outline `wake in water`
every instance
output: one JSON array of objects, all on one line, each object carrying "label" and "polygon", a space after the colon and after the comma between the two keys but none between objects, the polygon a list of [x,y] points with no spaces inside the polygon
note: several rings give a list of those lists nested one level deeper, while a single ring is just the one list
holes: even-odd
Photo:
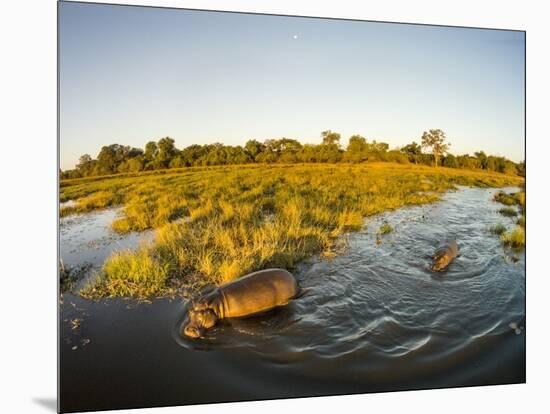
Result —
[{"label": "wake in water", "polygon": [[[303,264],[297,273],[300,284],[308,293],[272,315],[232,321],[216,328],[198,345],[193,341],[178,340],[183,346],[194,347],[208,344],[208,348],[246,348],[265,357],[289,352],[311,352],[326,358],[350,357],[358,351],[366,358],[404,358],[412,355],[421,360],[460,352],[482,338],[510,333],[512,323],[521,325],[524,318],[524,253],[515,264],[509,260],[498,238],[490,234],[488,229],[504,219],[497,213],[498,207],[491,201],[495,190],[464,188],[458,191],[446,194],[441,202],[435,204],[402,209],[367,220],[366,231],[350,235],[350,251],[332,261],[312,261]],[[460,256],[442,273],[430,272],[432,254],[441,240],[456,239],[460,246]],[[375,231],[384,223],[389,223],[395,230],[380,238]]]}]

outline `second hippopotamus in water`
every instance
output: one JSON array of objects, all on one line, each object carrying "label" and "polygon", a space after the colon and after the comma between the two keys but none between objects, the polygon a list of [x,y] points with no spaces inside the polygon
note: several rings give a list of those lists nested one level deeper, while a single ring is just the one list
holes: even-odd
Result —
[{"label": "second hippopotamus in water", "polygon": [[431,269],[433,272],[441,271],[447,268],[452,261],[458,256],[458,246],[456,240],[452,240],[452,241],[444,243],[438,248],[434,254]]},{"label": "second hippopotamus in water", "polygon": [[229,283],[222,285],[192,301],[188,309],[186,318],[181,329],[181,334],[194,338],[202,337],[206,330],[212,327],[220,320],[227,318],[239,318],[261,313],[286,304],[299,293],[299,288],[295,277],[284,269],[267,269],[249,274]]}]

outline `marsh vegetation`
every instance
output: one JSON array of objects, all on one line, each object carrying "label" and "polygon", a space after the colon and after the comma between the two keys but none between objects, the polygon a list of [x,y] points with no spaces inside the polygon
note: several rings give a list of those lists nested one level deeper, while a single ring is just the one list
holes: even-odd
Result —
[{"label": "marsh vegetation", "polygon": [[514,218],[520,216],[515,222],[516,226],[508,232],[506,226],[500,224],[492,228],[491,227],[491,232],[500,236],[502,243],[506,246],[518,249],[525,247],[525,225],[526,205],[525,190],[513,193],[508,193],[501,191],[495,194],[493,200],[499,203],[506,205],[507,207],[499,209],[499,213],[504,216]]},{"label": "marsh vegetation", "polygon": [[[173,294],[184,289],[195,290],[207,284],[221,284],[252,271],[269,267],[280,267],[291,269],[300,261],[315,254],[332,257],[341,249],[341,234],[360,230],[366,217],[403,206],[429,203],[439,199],[441,193],[460,185],[495,187],[519,184],[523,178],[488,172],[385,163],[330,165],[325,164],[206,167],[158,172],[61,181],[61,201],[74,200],[72,205],[61,210],[62,216],[122,204],[122,216],[113,221],[112,228],[119,233],[157,229],[154,241],[135,250],[117,252],[107,258],[96,281],[80,292],[87,297],[122,296],[146,297]],[[390,227],[378,229],[382,234],[391,231]]]}]

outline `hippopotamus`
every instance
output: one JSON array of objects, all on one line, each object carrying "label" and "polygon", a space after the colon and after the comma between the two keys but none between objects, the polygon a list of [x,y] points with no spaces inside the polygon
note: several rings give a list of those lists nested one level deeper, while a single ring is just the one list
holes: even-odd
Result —
[{"label": "hippopotamus", "polygon": [[219,321],[226,318],[241,318],[261,313],[286,304],[299,293],[299,288],[296,280],[292,274],[283,269],[266,269],[249,274],[231,282],[222,285],[206,293],[191,301],[187,311],[187,315],[181,329],[181,334],[194,338],[202,337],[207,329],[211,328]]},{"label": "hippopotamus", "polygon": [[452,241],[444,243],[438,248],[434,254],[433,258],[433,262],[431,268],[432,271],[441,271],[447,268],[452,261],[458,256],[458,246],[456,241],[452,239]]}]

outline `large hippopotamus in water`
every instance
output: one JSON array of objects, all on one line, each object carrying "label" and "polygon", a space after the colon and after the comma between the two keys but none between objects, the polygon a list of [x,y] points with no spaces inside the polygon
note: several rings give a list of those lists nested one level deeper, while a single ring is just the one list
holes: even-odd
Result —
[{"label": "large hippopotamus in water", "polygon": [[447,268],[452,261],[458,256],[458,246],[456,241],[452,239],[452,241],[444,243],[438,248],[434,254],[433,258],[433,262],[431,268],[432,271],[441,271]]},{"label": "large hippopotamus in water", "polygon": [[266,269],[249,274],[238,279],[220,286],[192,301],[189,306],[186,317],[181,329],[181,334],[189,337],[196,338],[203,336],[205,331],[213,326],[220,320],[227,318],[236,318],[245,317],[267,311],[286,304],[299,293],[299,288],[296,280],[292,274],[283,269]]}]

